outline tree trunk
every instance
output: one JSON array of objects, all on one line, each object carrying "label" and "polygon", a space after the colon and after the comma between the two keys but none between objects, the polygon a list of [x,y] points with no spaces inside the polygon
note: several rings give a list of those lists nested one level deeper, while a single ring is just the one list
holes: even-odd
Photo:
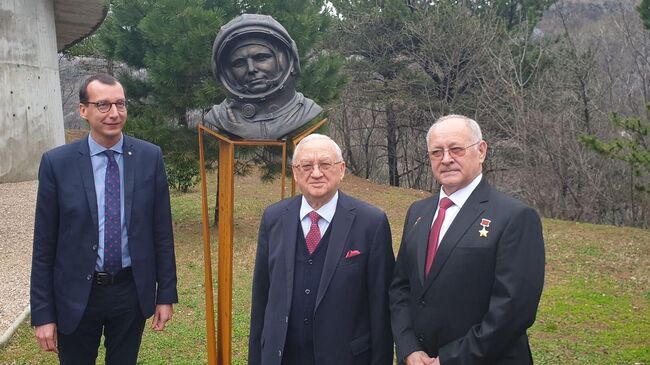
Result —
[{"label": "tree trunk", "polygon": [[345,158],[346,164],[350,170],[357,174],[358,174],[358,168],[354,156],[352,149],[351,134],[349,128],[348,111],[345,106],[342,112],[342,119],[343,119],[341,124],[343,132],[342,135],[345,153]]},{"label": "tree trunk", "polygon": [[187,110],[183,108],[178,111],[178,125],[181,126],[186,127],[188,124],[187,114]]},{"label": "tree trunk", "polygon": [[107,59],[107,74],[114,76],[114,63],[113,59]]},{"label": "tree trunk", "polygon": [[398,163],[397,149],[398,129],[396,119],[394,113],[392,104],[388,104],[386,112],[386,116],[387,120],[386,124],[387,142],[387,153],[389,173],[389,184],[392,186],[400,186],[399,176],[397,163]]}]

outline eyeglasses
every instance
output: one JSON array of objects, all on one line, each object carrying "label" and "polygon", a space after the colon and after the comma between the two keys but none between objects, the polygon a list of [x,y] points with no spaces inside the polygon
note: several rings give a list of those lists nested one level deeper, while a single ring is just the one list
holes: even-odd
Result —
[{"label": "eyeglasses", "polygon": [[428,151],[428,155],[431,160],[440,160],[444,157],[444,152],[447,151],[452,158],[456,158],[463,157],[466,153],[467,149],[480,143],[482,141],[478,141],[474,143],[465,147],[453,147],[446,149],[437,149],[430,151]]},{"label": "eyeglasses", "polygon": [[111,103],[110,102],[101,100],[97,102],[84,102],[87,104],[92,104],[96,106],[97,110],[103,113],[108,113],[114,104],[118,112],[119,111],[125,111],[127,108],[127,101],[123,99],[124,100],[118,100],[117,102]]},{"label": "eyeglasses", "polygon": [[310,173],[315,169],[313,168],[318,167],[321,172],[325,172],[330,170],[334,165],[342,163],[344,161],[340,161],[336,162],[322,162],[314,164],[309,163],[305,164],[301,164],[293,165],[292,166],[297,169],[304,173]]}]

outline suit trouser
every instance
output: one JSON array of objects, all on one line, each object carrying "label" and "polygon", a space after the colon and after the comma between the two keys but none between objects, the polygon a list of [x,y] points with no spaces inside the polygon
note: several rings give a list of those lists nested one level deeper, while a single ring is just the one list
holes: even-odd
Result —
[{"label": "suit trouser", "polygon": [[127,281],[112,285],[101,286],[93,284],[86,309],[79,324],[75,331],[67,335],[58,332],[59,362],[64,365],[76,365],[95,364],[102,331],[105,337],[104,344],[106,351],[106,365],[121,365],[136,364],[143,331],[146,319],[142,315],[139,305],[134,281],[132,278]]}]

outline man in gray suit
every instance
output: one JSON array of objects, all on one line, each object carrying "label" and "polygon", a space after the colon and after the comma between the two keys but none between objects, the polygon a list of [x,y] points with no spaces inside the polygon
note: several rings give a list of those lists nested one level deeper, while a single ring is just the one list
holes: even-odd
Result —
[{"label": "man in gray suit", "polygon": [[480,364],[511,365],[533,364],[526,329],[533,324],[542,290],[544,275],[544,248],[541,223],[538,214],[525,204],[492,188],[482,174],[482,165],[486,157],[487,145],[476,122],[464,116],[452,115],[438,119],[431,127],[426,138],[433,175],[443,188],[433,196],[414,203],[408,210],[394,276],[390,289],[391,321],[399,362],[409,365],[476,365]]}]

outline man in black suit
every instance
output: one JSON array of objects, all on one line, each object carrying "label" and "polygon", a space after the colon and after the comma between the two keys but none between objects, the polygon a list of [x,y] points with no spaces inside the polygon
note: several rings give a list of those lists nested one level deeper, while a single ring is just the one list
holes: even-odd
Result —
[{"label": "man in black suit", "polygon": [[437,364],[448,365],[476,365],[481,364],[520,365],[533,364],[526,331],[533,323],[543,287],[544,271],[544,248],[541,223],[538,214],[525,204],[493,189],[482,175],[482,164],[486,157],[487,145],[476,122],[464,116],[450,115],[440,119],[431,126],[426,138],[433,175],[443,188],[434,196],[414,203],[408,210],[394,276],[390,290],[391,321],[399,362],[409,365]]},{"label": "man in black suit", "polygon": [[105,336],[106,364],[135,364],[146,318],[154,314],[152,325],[153,330],[163,330],[173,313],[172,304],[177,302],[176,272],[168,186],[160,147],[125,135],[121,132],[127,117],[127,107],[123,86],[112,76],[99,74],[89,78],[81,85],[79,111],[91,129],[88,137],[46,152],[41,159],[35,221],[30,297],[32,320],[38,342],[43,350],[58,353],[61,364],[95,364],[101,335]]},{"label": "man in black suit", "polygon": [[260,225],[253,284],[251,319],[249,343],[249,364],[254,365],[391,365],[393,360],[393,352],[388,301],[388,291],[394,266],[390,229],[386,215],[379,209],[346,195],[337,189],[346,169],[340,149],[328,136],[313,134],[303,139],[296,147],[293,158],[293,174],[302,194],[272,205],[265,210]]}]

